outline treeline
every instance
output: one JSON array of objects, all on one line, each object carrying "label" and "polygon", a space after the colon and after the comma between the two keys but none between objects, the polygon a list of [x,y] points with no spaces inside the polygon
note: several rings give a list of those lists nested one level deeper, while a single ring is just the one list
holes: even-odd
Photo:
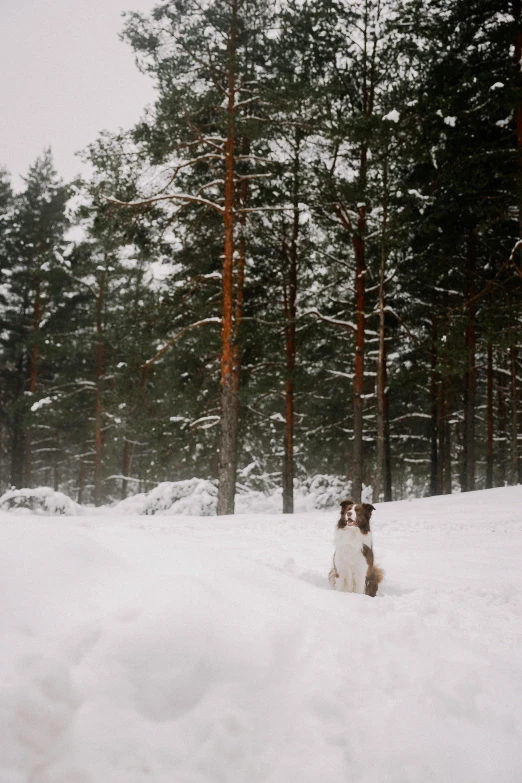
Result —
[{"label": "treeline", "polygon": [[157,98],[137,127],[118,134],[102,133],[85,153],[92,176],[65,186],[54,170],[49,150],[30,168],[21,192],[13,193],[6,173],[0,179],[0,364],[0,488],[50,484],[82,502],[99,504],[164,481],[196,476],[219,480],[218,514],[233,512],[236,487],[283,488],[283,510],[292,512],[294,481],[317,472],[346,476],[354,498],[371,485],[374,500],[495,486],[521,481],[520,412],[522,320],[522,29],[520,1],[478,0],[373,0],[274,3],[267,0],[162,0],[150,15],[127,14],[122,35],[135,51],[137,65],[155,81]]}]

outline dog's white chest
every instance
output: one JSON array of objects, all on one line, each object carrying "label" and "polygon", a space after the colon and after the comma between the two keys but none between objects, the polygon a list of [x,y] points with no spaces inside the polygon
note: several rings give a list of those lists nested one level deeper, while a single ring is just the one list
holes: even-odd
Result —
[{"label": "dog's white chest", "polygon": [[335,566],[338,576],[336,580],[336,589],[348,592],[364,593],[366,576],[368,565],[362,550],[363,546],[372,547],[372,537],[371,533],[363,535],[357,526],[348,526],[335,531]]},{"label": "dog's white chest", "polygon": [[341,551],[346,558],[352,558],[356,561],[359,556],[366,560],[362,554],[362,548],[365,544],[371,548],[372,546],[372,536],[371,532],[365,535],[363,535],[357,526],[347,526],[347,527],[336,530],[335,539],[335,546],[336,554]]}]

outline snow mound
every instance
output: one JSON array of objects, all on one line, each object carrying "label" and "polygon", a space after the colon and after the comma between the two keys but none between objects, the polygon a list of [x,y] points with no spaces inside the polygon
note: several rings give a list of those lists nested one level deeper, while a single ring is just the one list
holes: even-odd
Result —
[{"label": "snow mound", "polygon": [[9,490],[0,497],[0,511],[8,511],[22,513],[31,513],[43,515],[70,515],[75,516],[84,512],[82,507],[64,494],[47,487],[38,487],[33,489],[27,488]]},{"label": "snow mound", "polygon": [[216,514],[217,496],[217,487],[210,481],[194,478],[187,480],[172,482],[163,482],[147,493],[141,493],[125,499],[114,506],[114,510],[120,512],[125,511],[133,514],[148,515],[162,514],[173,515],[180,514],[200,516],[210,516]]}]

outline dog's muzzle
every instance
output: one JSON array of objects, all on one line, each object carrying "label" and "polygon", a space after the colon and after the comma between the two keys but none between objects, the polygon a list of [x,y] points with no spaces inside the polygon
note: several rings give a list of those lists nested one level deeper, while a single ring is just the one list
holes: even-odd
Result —
[{"label": "dog's muzzle", "polygon": [[345,518],[347,526],[354,526],[356,522],[356,516],[354,511],[352,510],[351,510],[346,513]]}]

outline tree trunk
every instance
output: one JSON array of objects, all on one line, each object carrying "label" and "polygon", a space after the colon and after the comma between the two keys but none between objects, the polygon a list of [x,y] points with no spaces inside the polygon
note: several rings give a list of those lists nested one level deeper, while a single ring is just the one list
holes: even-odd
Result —
[{"label": "tree trunk", "polygon": [[437,402],[438,406],[437,420],[438,436],[438,441],[437,482],[440,494],[444,494],[444,475],[445,455],[446,445],[445,441],[446,435],[446,381],[443,371],[439,376],[438,398]]},{"label": "tree trunk", "polygon": [[488,340],[487,347],[487,401],[486,405],[487,409],[487,444],[486,467],[486,488],[493,488],[494,445],[494,422],[493,399],[493,348],[492,343]]},{"label": "tree trunk", "polygon": [[294,513],[294,427],[295,421],[294,406],[296,352],[296,311],[297,289],[297,265],[299,226],[299,168],[300,164],[299,153],[299,140],[297,136],[295,151],[293,171],[293,212],[292,231],[289,252],[285,254],[287,262],[286,279],[284,287],[285,343],[286,369],[285,392],[285,427],[283,469],[282,473],[283,505],[283,513]]},{"label": "tree trunk", "polygon": [[431,327],[431,347],[430,386],[430,495],[432,496],[440,494],[438,437],[439,431],[438,417],[439,411],[438,370],[437,339],[436,306],[436,292],[433,290],[432,304]]},{"label": "tree trunk", "polygon": [[386,354],[386,343],[384,343],[384,350],[385,354],[384,358],[383,373],[384,396],[383,398],[384,408],[383,412],[384,424],[384,497],[384,502],[392,502],[392,473],[391,450],[390,424],[389,413],[389,393]]},{"label": "tree trunk", "polygon": [[383,484],[385,488],[384,493],[386,497],[387,471],[386,430],[387,392],[386,340],[385,319],[385,288],[387,257],[387,219],[388,215],[387,202],[387,167],[385,163],[383,174],[383,190],[385,194],[383,210],[381,250],[379,281],[379,338],[376,395],[377,399],[376,455],[376,469],[374,481],[374,500],[379,503]]},{"label": "tree trunk", "polygon": [[[439,471],[439,486],[441,494],[452,494],[451,430],[450,420],[451,410],[451,401],[450,386],[447,365],[441,363],[441,369],[439,377],[439,410],[438,415],[439,437],[438,453]],[[443,280],[442,310],[448,318],[449,300],[449,287],[448,272],[446,268]],[[445,324],[446,331],[451,327],[447,320]]]},{"label": "tree trunk", "polygon": [[355,284],[356,298],[356,328],[354,374],[353,423],[352,488],[352,496],[356,502],[360,502],[362,490],[363,462],[363,407],[364,375],[365,323],[365,250],[363,237],[358,235],[354,241],[356,249],[356,280]]},{"label": "tree trunk", "polygon": [[11,476],[10,481],[12,486],[19,489],[24,487],[25,449],[26,441],[24,431],[24,374],[25,370],[24,363],[24,357],[21,351],[17,361],[15,400],[12,430],[11,465]]},{"label": "tree trunk", "polygon": [[96,507],[102,505],[103,499],[102,479],[103,459],[103,410],[102,406],[103,398],[104,349],[103,322],[103,310],[106,272],[103,272],[100,279],[98,293],[96,300],[96,382],[95,405],[95,453],[94,476],[94,502]]},{"label": "tree trunk", "polygon": [[466,265],[466,363],[464,399],[463,455],[463,491],[473,491],[475,487],[475,411],[476,389],[476,365],[475,361],[476,343],[476,302],[472,301],[475,295],[476,257],[476,236],[473,230],[469,238]]},{"label": "tree trunk", "polygon": [[[357,205],[357,230],[353,237],[353,244],[355,259],[355,294],[356,324],[354,374],[353,423],[352,492],[353,499],[357,502],[361,502],[362,485],[364,465],[363,442],[363,408],[364,374],[365,328],[365,284],[366,271],[365,256],[366,204],[362,202]],[[367,157],[367,146],[364,142],[361,147],[360,168],[359,172],[360,188],[363,194],[366,189]]]},{"label": "tree trunk", "polygon": [[128,440],[126,432],[123,438],[124,443],[123,447],[122,462],[122,477],[123,475],[121,490],[121,499],[123,500],[127,497],[128,487],[128,483],[127,479],[130,475],[131,470],[133,446],[132,442]]},{"label": "tree trunk", "polygon": [[17,409],[14,414],[13,421],[12,437],[11,460],[11,485],[15,488],[19,489],[24,487],[25,440],[23,429],[23,415],[17,402]]},{"label": "tree trunk", "polygon": [[518,441],[518,397],[517,374],[517,350],[516,346],[510,346],[510,376],[511,430],[511,461],[511,482],[514,486],[519,480],[519,464]]},{"label": "tree trunk", "polygon": [[[513,0],[513,16],[515,24],[515,37],[514,56],[513,63],[515,70],[517,82],[516,87],[522,91],[522,4],[521,0]],[[522,181],[522,106],[518,100],[515,111],[517,142],[519,175],[519,186]],[[519,227],[519,234],[522,238],[522,199],[519,199],[518,209]],[[522,262],[522,247],[520,250],[520,257]]]},{"label": "tree trunk", "polygon": [[[58,456],[58,448],[56,448],[53,454],[53,486],[55,492],[59,490],[60,477],[59,479]],[[56,435],[56,443],[58,443],[58,432]]]},{"label": "tree trunk", "polygon": [[[498,414],[497,441],[498,445],[497,452],[497,486],[504,486],[506,481],[506,451],[507,429],[505,377],[503,372],[497,371],[497,406]],[[499,365],[501,362],[501,354],[499,357]]]},{"label": "tree trunk", "polygon": [[83,500],[83,496],[85,485],[85,465],[81,456],[80,458],[79,468],[78,483],[78,487],[77,500],[78,504],[82,504]]},{"label": "tree trunk", "polygon": [[[518,426],[516,405],[517,401],[516,385],[516,348],[513,349],[515,356],[512,361],[512,463],[513,483],[518,483],[522,481],[522,465],[518,453]],[[522,0],[513,0],[513,15],[515,23],[514,65],[517,76],[517,88],[522,91]],[[522,179],[522,106],[519,99],[516,108],[516,118],[517,144],[519,164],[519,193],[521,193]],[[519,227],[519,234],[522,238],[522,198],[520,198],[518,207]],[[522,247],[519,252],[522,265]]]},{"label": "tree trunk", "polygon": [[228,90],[227,113],[227,136],[225,144],[224,230],[224,253],[222,275],[223,299],[222,310],[221,357],[221,420],[219,461],[217,515],[234,514],[237,465],[238,396],[234,368],[234,285],[233,274],[234,268],[235,174],[235,99],[236,92],[235,73],[237,24],[237,0],[232,0],[231,7],[232,14],[228,45]]},{"label": "tree trunk", "polygon": [[[41,310],[41,296],[40,294],[41,284],[38,278],[35,287],[35,294],[33,306],[32,325],[32,332],[33,340],[29,357],[29,381],[28,390],[31,396],[35,394],[37,389],[38,381],[39,340],[38,341],[42,313]],[[25,458],[24,481],[25,486],[32,487],[32,444],[33,434],[30,427],[26,430],[25,437]]]},{"label": "tree trunk", "polygon": [[451,427],[450,418],[452,411],[452,396],[448,388],[446,379],[444,398],[444,411],[443,424],[444,434],[443,436],[444,450],[441,456],[443,463],[443,487],[442,485],[443,494],[452,495],[452,454]]},{"label": "tree trunk", "polygon": [[[360,141],[360,150],[358,178],[358,199],[356,204],[357,222],[356,230],[351,232],[355,259],[355,303],[356,315],[353,402],[353,440],[351,473],[352,495],[355,501],[361,501],[364,467],[363,432],[363,399],[364,387],[365,331],[366,250],[367,206],[368,142],[368,138],[363,136]],[[359,81],[360,87],[361,112],[366,123],[370,123],[373,113],[377,77],[376,62],[380,10],[377,6],[377,18],[373,20],[373,34],[369,33],[371,23],[368,4],[366,3],[362,31],[362,73]],[[350,216],[345,216],[343,223],[352,230]]]}]

